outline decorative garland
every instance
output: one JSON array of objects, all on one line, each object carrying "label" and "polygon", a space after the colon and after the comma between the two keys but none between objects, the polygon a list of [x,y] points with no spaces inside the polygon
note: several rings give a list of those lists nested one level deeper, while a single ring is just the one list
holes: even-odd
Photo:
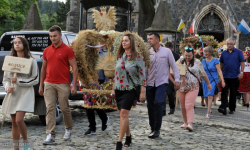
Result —
[{"label": "decorative garland", "polygon": [[[197,58],[202,59],[204,55],[204,47],[208,46],[212,46],[214,48],[214,52],[216,52],[216,48],[218,47],[218,41],[212,36],[207,35],[203,35],[201,36],[197,35],[195,36],[190,37],[186,38],[183,38],[182,42],[181,40],[180,49],[182,54],[184,54],[185,48],[187,46],[190,44],[191,44],[194,50],[195,58]],[[215,53],[213,55],[214,57],[218,57],[216,56],[219,54]]]},{"label": "decorative garland", "polygon": [[[145,65],[148,66],[150,63],[149,53],[147,44],[144,41],[137,33],[127,31],[123,33],[124,32],[117,32],[113,30],[114,25],[116,24],[115,19],[115,12],[113,7],[111,7],[107,15],[106,12],[106,8],[101,8],[102,12],[94,10],[94,17],[96,25],[99,31],[93,30],[83,30],[79,32],[71,46],[75,54],[77,62],[79,79],[84,87],[81,91],[87,92],[83,97],[86,102],[83,107],[89,108],[112,109],[117,109],[116,104],[114,97],[110,96],[113,83],[106,83],[102,85],[98,85],[98,74],[97,70],[101,70],[99,69],[110,71],[109,74],[113,77],[114,73],[111,71],[115,69],[115,57],[121,41],[123,35],[127,33],[131,33],[135,38],[136,48],[139,53],[143,56],[145,61]],[[108,51],[108,55],[103,57],[99,57],[99,51],[97,48],[101,47],[106,44]],[[113,53],[110,52],[113,45],[114,49]],[[137,100],[135,100],[135,106]]]}]

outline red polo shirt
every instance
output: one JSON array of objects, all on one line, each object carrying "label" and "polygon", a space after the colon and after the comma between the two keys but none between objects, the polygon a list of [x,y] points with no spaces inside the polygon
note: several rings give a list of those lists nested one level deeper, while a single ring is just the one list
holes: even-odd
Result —
[{"label": "red polo shirt", "polygon": [[43,55],[43,59],[47,61],[46,76],[46,77],[45,81],[51,83],[70,83],[70,67],[69,60],[75,58],[75,57],[74,53],[72,49],[62,42],[62,43],[59,47],[55,48],[53,44],[52,44],[44,50]]}]

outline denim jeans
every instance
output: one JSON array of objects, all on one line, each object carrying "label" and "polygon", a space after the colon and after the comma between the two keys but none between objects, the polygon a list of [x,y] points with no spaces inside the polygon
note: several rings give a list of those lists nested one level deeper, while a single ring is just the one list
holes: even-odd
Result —
[{"label": "denim jeans", "polygon": [[149,119],[149,123],[152,131],[153,130],[160,130],[162,122],[163,111],[165,98],[165,94],[167,87],[168,84],[163,84],[157,87],[153,86],[147,86],[146,88],[147,104]]}]

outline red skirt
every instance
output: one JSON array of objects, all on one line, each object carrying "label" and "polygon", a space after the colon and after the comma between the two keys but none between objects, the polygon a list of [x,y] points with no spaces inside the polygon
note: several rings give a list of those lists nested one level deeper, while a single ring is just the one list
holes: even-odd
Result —
[{"label": "red skirt", "polygon": [[243,77],[239,82],[239,88],[238,89],[240,93],[249,93],[250,91],[250,72],[244,72]]},{"label": "red skirt", "polygon": [[218,84],[219,90],[218,92],[222,92],[222,84],[221,80]]}]

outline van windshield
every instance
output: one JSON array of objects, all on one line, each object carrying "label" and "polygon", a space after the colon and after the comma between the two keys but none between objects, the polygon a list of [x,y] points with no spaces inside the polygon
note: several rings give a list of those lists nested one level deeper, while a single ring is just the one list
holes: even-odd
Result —
[{"label": "van windshield", "polygon": [[29,43],[29,47],[31,51],[42,51],[47,47],[51,45],[51,40],[50,42],[49,35],[47,34],[25,34],[21,35],[5,35],[2,39],[1,43],[0,44],[0,50],[3,51],[10,51],[12,47],[13,41],[17,36],[21,36],[26,38],[27,39]]}]

